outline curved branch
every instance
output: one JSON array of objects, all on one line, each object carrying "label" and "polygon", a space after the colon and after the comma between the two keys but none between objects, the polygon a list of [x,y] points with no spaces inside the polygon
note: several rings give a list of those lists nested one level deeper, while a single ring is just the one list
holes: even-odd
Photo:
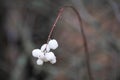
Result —
[{"label": "curved branch", "polygon": [[60,10],[56,19],[53,25],[52,26],[51,30],[48,37],[47,44],[48,42],[49,41],[51,36],[53,32],[57,22],[60,18],[60,17],[62,14],[65,8],[71,8],[76,14],[78,18],[80,27],[81,33],[83,40],[84,49],[85,53],[86,60],[86,64],[88,75],[89,80],[94,80],[94,78],[93,78],[91,69],[90,64],[90,58],[89,54],[87,41],[83,27],[82,20],[79,13],[76,8],[75,8],[72,6],[62,6],[64,7],[60,8]]}]

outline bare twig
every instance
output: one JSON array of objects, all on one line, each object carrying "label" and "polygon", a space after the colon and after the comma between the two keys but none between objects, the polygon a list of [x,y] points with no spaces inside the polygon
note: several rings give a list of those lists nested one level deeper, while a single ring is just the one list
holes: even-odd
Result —
[{"label": "bare twig", "polygon": [[56,19],[52,26],[51,30],[48,37],[47,44],[48,42],[49,41],[51,36],[53,32],[57,22],[60,18],[62,14],[66,7],[67,8],[71,8],[76,14],[78,18],[80,26],[81,33],[83,38],[84,50],[85,51],[86,63],[87,69],[89,80],[94,80],[93,76],[92,75],[90,64],[90,58],[88,48],[87,41],[84,30],[83,31],[83,26],[81,18],[79,13],[76,8],[75,8],[72,6],[62,6],[64,7],[60,8],[60,10]]}]

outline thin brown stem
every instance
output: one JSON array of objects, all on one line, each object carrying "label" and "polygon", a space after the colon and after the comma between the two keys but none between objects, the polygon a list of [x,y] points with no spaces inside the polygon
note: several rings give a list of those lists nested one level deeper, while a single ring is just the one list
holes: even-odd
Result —
[{"label": "thin brown stem", "polygon": [[47,44],[48,42],[49,41],[52,34],[57,22],[62,14],[62,13],[64,9],[62,7],[59,12],[55,21],[54,24],[53,24],[48,37]]},{"label": "thin brown stem", "polygon": [[60,10],[54,23],[52,26],[51,30],[48,37],[47,44],[48,42],[49,41],[55,27],[57,22],[60,18],[65,8],[71,8],[76,14],[78,18],[81,32],[81,34],[83,38],[83,42],[85,54],[86,60],[86,64],[88,75],[89,80],[94,80],[91,69],[90,62],[90,55],[89,54],[87,41],[83,27],[82,20],[79,13],[76,8],[75,8],[72,6],[62,6],[64,7],[60,8]]}]

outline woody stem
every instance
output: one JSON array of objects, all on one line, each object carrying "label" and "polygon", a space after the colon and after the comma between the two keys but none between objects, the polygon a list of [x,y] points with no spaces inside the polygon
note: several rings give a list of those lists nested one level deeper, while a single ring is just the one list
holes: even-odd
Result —
[{"label": "woody stem", "polygon": [[62,6],[64,7],[60,8],[60,10],[54,23],[55,24],[53,24],[48,37],[47,44],[48,42],[49,41],[52,34],[56,25],[56,24],[60,18],[65,8],[71,8],[76,14],[78,18],[79,22],[79,23],[80,27],[79,25],[81,32],[81,36],[82,34],[84,48],[86,61],[86,66],[89,80],[94,80],[91,69],[90,62],[90,55],[89,54],[87,41],[83,27],[82,20],[79,13],[76,8],[75,8],[72,6]]}]

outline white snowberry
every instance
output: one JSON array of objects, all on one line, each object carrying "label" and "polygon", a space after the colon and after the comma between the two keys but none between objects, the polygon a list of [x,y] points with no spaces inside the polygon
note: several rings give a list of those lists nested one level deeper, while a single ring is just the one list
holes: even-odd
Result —
[{"label": "white snowberry", "polygon": [[53,52],[49,52],[51,48],[52,50],[53,48],[53,50],[57,48],[58,46],[58,44],[56,40],[54,39],[51,40],[47,43],[49,44],[43,44],[41,47],[41,49],[34,49],[32,52],[32,54],[33,56],[38,58],[36,62],[38,66],[39,65],[43,65],[44,62],[48,62],[48,61],[52,64],[56,63],[56,57]]},{"label": "white snowberry", "polygon": [[47,53],[48,52],[50,51],[50,48],[48,44],[43,44],[41,47],[41,51],[43,51],[44,52],[46,48]]},{"label": "white snowberry", "polygon": [[41,59],[44,59],[44,54],[40,49],[40,51],[37,57]]},{"label": "white snowberry", "polygon": [[50,53],[45,53],[45,56],[46,60],[50,61],[56,58],[53,52],[48,52]]},{"label": "white snowberry", "polygon": [[58,46],[58,44],[56,40],[54,39],[53,39],[49,41],[48,44],[50,48],[51,49],[55,50]]},{"label": "white snowberry", "polygon": [[53,64],[56,63],[56,58],[53,59],[49,62]]},{"label": "white snowberry", "polygon": [[35,49],[32,51],[32,55],[35,57],[38,57],[39,53],[41,53],[41,50],[39,49]]},{"label": "white snowberry", "polygon": [[40,59],[39,59],[36,61],[37,65],[43,65],[43,61]]}]

